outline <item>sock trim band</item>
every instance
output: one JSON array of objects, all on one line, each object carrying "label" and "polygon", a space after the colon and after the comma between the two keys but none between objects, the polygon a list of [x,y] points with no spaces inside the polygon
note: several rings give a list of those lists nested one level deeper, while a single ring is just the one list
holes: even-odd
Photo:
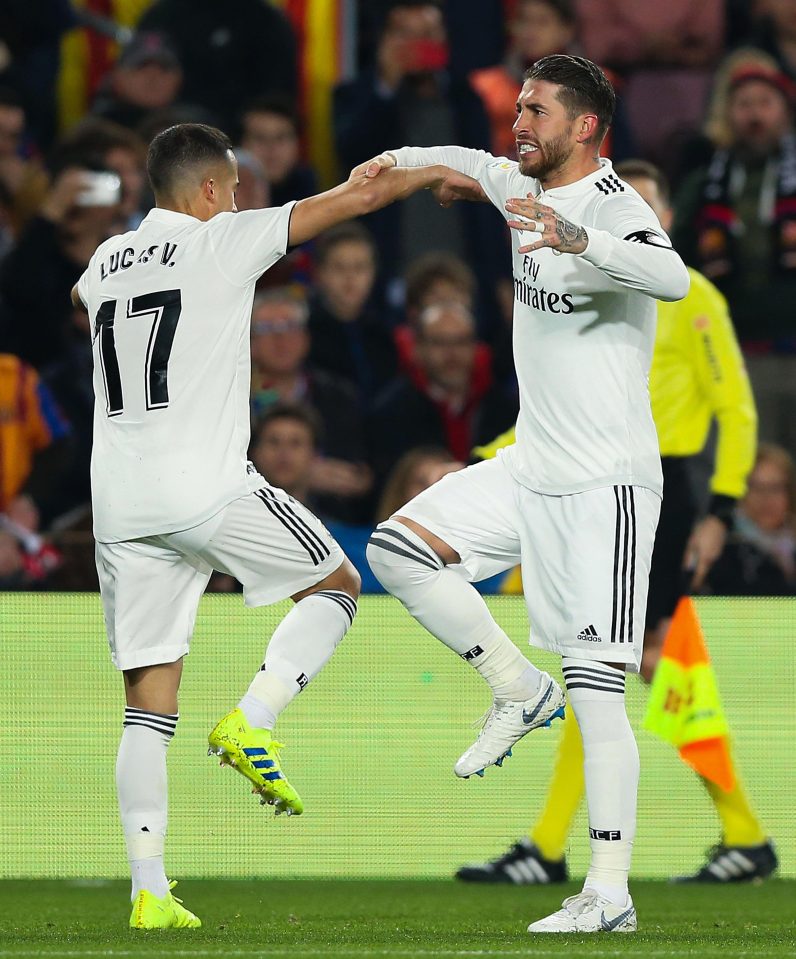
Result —
[{"label": "sock trim band", "polygon": [[438,571],[441,567],[422,558],[417,554],[404,549],[388,541],[376,538],[376,533],[382,530],[376,530],[371,536],[368,543],[369,546],[377,547],[412,560],[434,571]]},{"label": "sock trim band", "polygon": [[343,608],[347,615],[349,620],[349,625],[352,624],[357,611],[357,605],[353,598],[343,591],[321,590],[311,594],[307,598],[314,596],[323,597],[336,603]]},{"label": "sock trim band", "polygon": [[123,726],[142,726],[173,738],[175,732],[179,714],[160,714],[128,706],[125,710]]},{"label": "sock trim band", "polygon": [[391,536],[423,558],[433,563],[436,568],[442,568],[443,564],[441,558],[431,550],[420,546],[407,536],[385,523],[378,527],[374,532],[384,535]]}]

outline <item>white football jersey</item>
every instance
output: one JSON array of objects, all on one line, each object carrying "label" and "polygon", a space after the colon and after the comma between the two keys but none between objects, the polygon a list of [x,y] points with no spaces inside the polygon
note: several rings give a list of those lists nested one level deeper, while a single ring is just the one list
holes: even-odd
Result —
[{"label": "white football jersey", "polygon": [[560,254],[547,247],[522,256],[517,249],[534,241],[535,233],[512,231],[514,291],[513,347],[520,392],[520,407],[515,444],[500,452],[514,478],[539,493],[562,495],[610,485],[637,485],[662,493],[662,480],[658,440],[650,409],[648,379],[655,334],[656,299],[679,300],[688,292],[689,276],[652,210],[633,189],[614,174],[609,160],[601,159],[599,170],[573,183],[544,192],[538,180],[521,175],[517,162],[460,147],[403,148],[393,152],[400,165],[413,166],[441,163],[474,177],[507,220],[505,201],[530,195],[587,231],[589,245],[582,255]]},{"label": "white football jersey", "polygon": [[263,481],[246,462],[250,433],[250,317],[256,279],[286,253],[292,203],[280,208],[219,214],[205,223],[189,215],[154,208],[135,231],[113,237],[99,246],[78,283],[78,292],[89,313],[93,343],[95,405],[91,475],[95,538],[101,542],[115,542],[186,529],[203,522],[232,501],[263,485]]}]

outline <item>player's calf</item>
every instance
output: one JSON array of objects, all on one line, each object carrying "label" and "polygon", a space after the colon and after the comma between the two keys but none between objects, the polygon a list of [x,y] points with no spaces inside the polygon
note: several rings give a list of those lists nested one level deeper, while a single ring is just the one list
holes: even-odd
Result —
[{"label": "player's calf", "polygon": [[[281,712],[319,673],[349,629],[356,614],[359,576],[346,560],[342,568],[311,589],[296,595],[296,604],[276,629],[267,648],[263,664],[236,708],[219,722],[209,736],[209,752],[219,757],[222,764],[230,765],[250,781],[262,802],[274,806],[276,813],[301,814],[304,806],[296,791],[287,780],[281,767],[280,752],[282,745],[274,740],[272,731]],[[338,588],[342,582],[348,589]]]}]

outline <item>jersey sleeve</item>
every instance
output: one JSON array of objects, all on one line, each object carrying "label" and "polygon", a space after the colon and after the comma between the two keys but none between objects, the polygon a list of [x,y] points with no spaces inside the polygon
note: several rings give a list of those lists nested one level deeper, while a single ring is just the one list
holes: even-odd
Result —
[{"label": "jersey sleeve", "polygon": [[691,353],[702,390],[709,399],[711,409],[718,423],[718,433],[714,472],[710,482],[711,493],[738,499],[746,492],[746,479],[754,464],[757,436],[757,418],[752,391],[725,299],[713,285],[702,276],[694,276],[694,308],[688,318],[691,341]]},{"label": "jersey sleeve", "polygon": [[605,198],[596,209],[593,225],[584,224],[588,238],[588,247],[581,256],[621,285],[664,301],[678,301],[688,293],[690,279],[686,266],[673,248],[670,240],[649,206],[638,195],[622,193]]},{"label": "jersey sleeve", "polygon": [[248,286],[287,253],[290,217],[296,201],[293,201],[280,207],[231,213],[218,214],[209,221],[208,226],[215,256],[221,271],[228,280],[238,286]]},{"label": "jersey sleeve", "polygon": [[507,199],[512,196],[522,196],[529,192],[530,181],[519,173],[517,163],[504,157],[496,157],[487,151],[453,146],[442,146],[438,147],[405,147],[390,151],[399,166],[415,167],[441,164],[471,177],[479,182],[492,203],[507,217],[504,206]]}]

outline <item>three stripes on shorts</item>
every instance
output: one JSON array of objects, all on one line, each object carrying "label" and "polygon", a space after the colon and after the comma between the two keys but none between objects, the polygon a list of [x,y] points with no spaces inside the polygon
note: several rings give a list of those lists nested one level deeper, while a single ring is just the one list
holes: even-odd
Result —
[{"label": "three stripes on shorts", "polygon": [[632,643],[634,632],[633,616],[635,593],[636,536],[635,497],[632,486],[613,486],[616,502],[616,518],[614,551],[612,620],[610,642]]},{"label": "three stripes on shorts", "polygon": [[274,490],[269,487],[265,487],[254,492],[255,496],[259,498],[276,519],[285,527],[307,552],[315,566],[319,565],[330,556],[331,548],[305,520],[294,507],[292,500],[286,502],[277,496]]}]

